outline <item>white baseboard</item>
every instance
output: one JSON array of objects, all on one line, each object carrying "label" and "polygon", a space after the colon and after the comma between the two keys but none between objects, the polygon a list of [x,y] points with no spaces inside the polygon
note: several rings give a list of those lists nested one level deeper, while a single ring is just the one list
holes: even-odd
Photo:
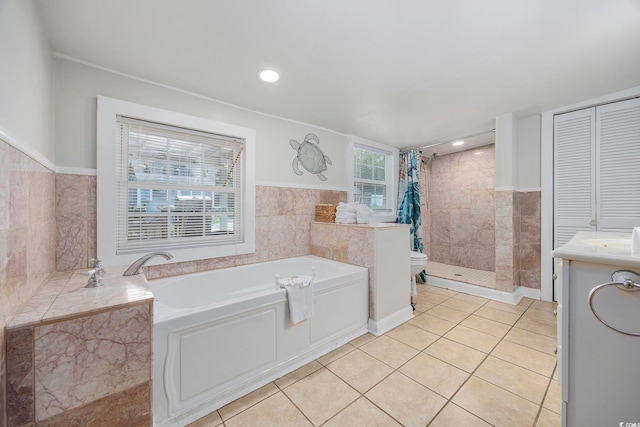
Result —
[{"label": "white baseboard", "polygon": [[535,299],[539,300],[541,295],[539,289],[528,288],[520,286],[512,293],[506,292],[471,284],[459,282],[453,280],[437,277],[427,275],[427,283],[434,286],[441,287],[465,293],[515,305],[524,297]]},{"label": "white baseboard", "polygon": [[407,321],[413,318],[413,309],[410,305],[380,320],[374,320],[370,318],[368,322],[368,329],[370,333],[376,336],[379,336]]}]

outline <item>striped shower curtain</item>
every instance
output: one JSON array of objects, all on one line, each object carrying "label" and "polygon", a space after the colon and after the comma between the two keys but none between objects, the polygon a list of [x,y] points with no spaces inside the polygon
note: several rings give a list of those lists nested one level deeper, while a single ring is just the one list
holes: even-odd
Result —
[{"label": "striped shower curtain", "polygon": [[[398,216],[396,222],[398,223],[411,225],[411,232],[412,250],[423,253],[422,223],[421,218],[419,176],[420,172],[421,152],[417,150],[410,150],[406,152],[400,152],[399,179],[398,204]],[[426,282],[426,273],[424,270],[417,276],[422,283]]]}]

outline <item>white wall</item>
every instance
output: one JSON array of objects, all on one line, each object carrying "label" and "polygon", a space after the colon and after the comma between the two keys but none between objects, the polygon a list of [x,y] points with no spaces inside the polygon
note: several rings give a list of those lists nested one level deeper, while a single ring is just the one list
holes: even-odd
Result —
[{"label": "white wall", "polygon": [[52,82],[52,54],[45,34],[41,24],[37,8],[32,0],[0,0],[0,137],[40,160],[42,157],[50,162],[54,160],[54,144],[52,134],[53,119]]},{"label": "white wall", "polygon": [[514,190],[519,187],[518,164],[518,121],[516,117],[513,113],[507,113],[496,118],[495,157],[495,186],[497,190]]},{"label": "white wall", "polygon": [[522,190],[539,190],[541,186],[541,134],[540,129],[541,123],[540,114],[528,117],[518,120],[519,170],[519,188]]},{"label": "white wall", "polygon": [[[56,58],[54,62],[55,80],[55,162],[58,167],[96,169],[96,96],[100,95],[255,129],[257,153],[256,177],[258,184],[269,184],[348,190],[348,169],[347,164],[348,136],[339,133],[238,108],[203,97],[104,70],[62,58]],[[321,181],[317,176],[305,171],[301,177],[292,171],[292,162],[297,153],[289,144],[290,138],[302,142],[307,133],[314,133],[320,138],[320,147],[333,162],[324,173],[328,181]]]}]

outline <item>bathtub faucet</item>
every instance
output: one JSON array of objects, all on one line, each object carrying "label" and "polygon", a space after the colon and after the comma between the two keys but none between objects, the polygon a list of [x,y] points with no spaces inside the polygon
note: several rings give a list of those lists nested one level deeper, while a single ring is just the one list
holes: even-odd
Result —
[{"label": "bathtub faucet", "polygon": [[157,256],[161,256],[168,260],[172,259],[174,257],[170,253],[166,252],[154,252],[147,254],[137,260],[129,266],[123,275],[126,276],[136,275],[140,273],[140,271],[145,264],[152,258]]}]

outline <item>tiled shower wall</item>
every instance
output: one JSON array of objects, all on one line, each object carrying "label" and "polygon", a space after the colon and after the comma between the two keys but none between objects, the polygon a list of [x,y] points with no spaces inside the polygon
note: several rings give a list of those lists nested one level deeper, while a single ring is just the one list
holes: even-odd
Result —
[{"label": "tiled shower wall", "polygon": [[519,286],[540,289],[541,191],[495,191],[495,152],[493,144],[472,150],[436,157],[421,169],[421,201],[425,252],[432,261],[483,270],[496,272],[496,289],[512,292]]},{"label": "tiled shower wall", "polygon": [[[55,207],[55,173],[0,139],[0,414],[6,414],[5,377],[5,343],[4,328],[7,323],[56,268],[55,249],[56,236]],[[6,425],[5,415],[0,415],[0,426]]]},{"label": "tiled shower wall", "polygon": [[495,271],[495,228],[494,163],[495,153],[493,144],[470,150],[436,157],[422,170],[425,183],[422,187],[423,203],[426,207],[423,217],[423,228],[429,226],[429,239],[425,238],[425,247],[430,261],[489,271]]},{"label": "tiled shower wall", "polygon": [[[278,187],[256,186],[256,252],[251,254],[224,257],[177,263],[170,263],[147,267],[147,278],[154,278],[189,273],[309,254],[309,227],[315,216],[315,205],[321,203],[335,204],[347,201],[347,193],[343,191],[320,190]],[[59,271],[86,268],[90,267],[89,260],[96,257],[96,178],[92,176],[58,174],[56,181],[56,199],[58,231],[58,241],[57,254]]]}]

